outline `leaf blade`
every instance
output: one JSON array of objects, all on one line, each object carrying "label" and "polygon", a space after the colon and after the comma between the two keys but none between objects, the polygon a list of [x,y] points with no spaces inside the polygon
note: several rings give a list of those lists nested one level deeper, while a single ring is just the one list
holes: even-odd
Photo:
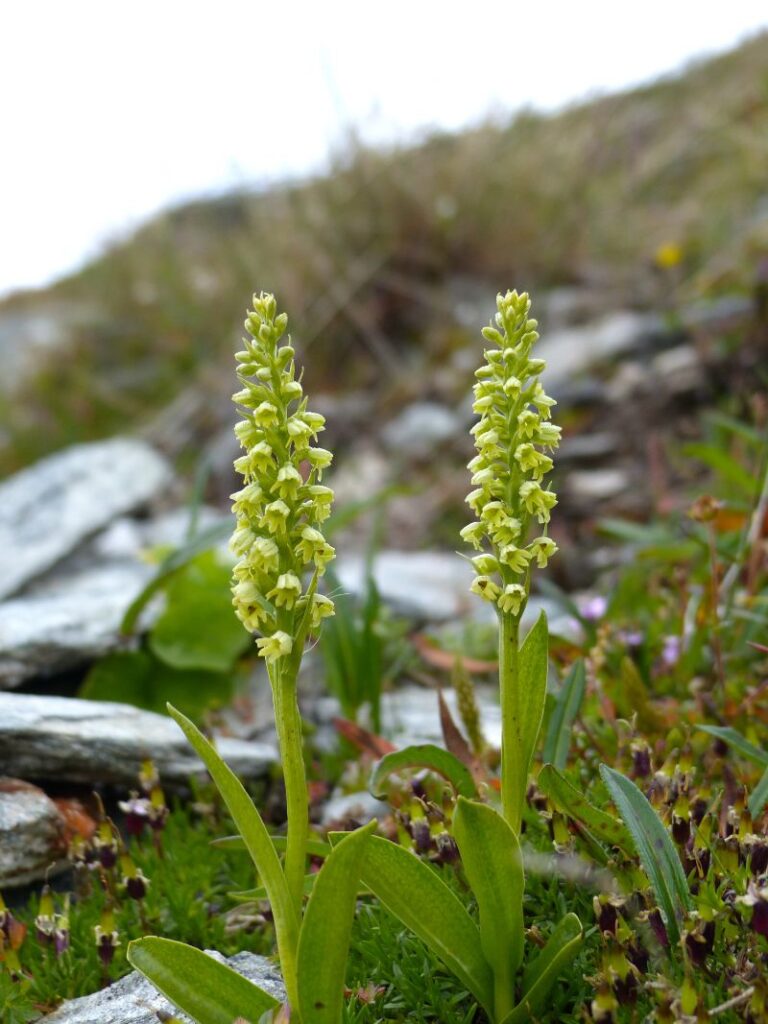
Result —
[{"label": "leaf blade", "polygon": [[671,942],[676,943],[680,938],[679,921],[692,907],[692,902],[683,868],[669,834],[644,795],[632,781],[617,771],[604,764],[600,766],[600,773],[619,811],[633,838],[640,861],[650,880],[661,909],[664,913],[667,928]]},{"label": "leaf blade", "polygon": [[172,940],[155,937],[146,937],[129,943],[127,954],[128,961],[144,975],[176,1006],[200,1024],[230,1024],[240,1016],[256,1021],[265,1013],[279,1005],[278,1000],[231,968],[198,949]]},{"label": "leaf blade", "polygon": [[580,659],[574,663],[564,681],[549,722],[542,755],[545,762],[549,762],[562,771],[566,766],[570,742],[570,733],[583,701],[586,688],[586,675],[584,661]]},{"label": "leaf blade", "polygon": [[433,744],[421,744],[407,747],[387,754],[375,765],[369,780],[369,789],[374,796],[380,799],[385,795],[382,791],[382,783],[387,776],[394,772],[409,768],[426,768],[440,775],[450,783],[458,794],[467,797],[474,797],[477,793],[476,786],[470,770],[454,755]]},{"label": "leaf blade", "polygon": [[360,871],[367,851],[366,841],[377,826],[375,819],[358,831],[350,833],[335,846],[315,879],[300,931],[297,962],[300,1018],[303,1024],[338,1024],[342,1013],[344,986],[349,944],[359,886]]},{"label": "leaf blade", "polygon": [[479,929],[459,899],[434,871],[413,854],[387,840],[372,835],[368,840],[368,850],[360,879],[379,899],[384,906],[430,948],[491,1014],[493,1000],[493,983],[491,970],[481,951]]},{"label": "leaf blade", "polygon": [[562,969],[575,957],[581,944],[582,934],[581,924],[576,914],[568,913],[558,924],[549,938],[544,948],[526,969],[523,978],[523,996],[517,1006],[502,1020],[501,1024],[519,1024],[536,1019]]},{"label": "leaf blade", "polygon": [[768,753],[767,753],[751,743],[736,730],[732,728],[707,725],[700,725],[696,728],[723,741],[740,753],[743,757],[763,767],[768,769]]},{"label": "leaf blade", "polygon": [[295,962],[299,924],[283,870],[271,838],[261,817],[241,782],[192,722],[169,704],[168,710],[206,766],[239,830],[268,894],[274,916],[277,942],[289,997],[293,1002],[296,989]]},{"label": "leaf blade", "polygon": [[525,884],[521,849],[518,838],[507,822],[492,807],[460,797],[453,821],[454,834],[460,851],[464,869],[479,908],[481,949],[494,975],[494,1011],[497,1018],[513,1004],[515,977],[523,959],[524,943],[523,898]]},{"label": "leaf blade", "polygon": [[631,835],[622,822],[593,805],[562,771],[549,764],[545,764],[539,773],[538,785],[555,806],[557,810],[581,824],[599,840],[613,846],[617,846],[628,853],[634,853],[634,846]]}]

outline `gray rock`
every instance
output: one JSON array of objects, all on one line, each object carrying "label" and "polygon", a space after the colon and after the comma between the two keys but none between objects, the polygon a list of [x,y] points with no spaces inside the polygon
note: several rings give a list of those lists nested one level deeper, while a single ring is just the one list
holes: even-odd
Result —
[{"label": "gray rock", "polygon": [[607,458],[616,453],[620,445],[620,440],[615,434],[607,432],[600,432],[572,436],[566,435],[557,453],[557,459],[559,466],[566,462],[591,462]]},{"label": "gray rock", "polygon": [[387,448],[394,452],[411,457],[426,457],[432,453],[435,446],[455,438],[464,432],[467,420],[461,411],[455,411],[435,402],[417,402],[408,406],[393,420],[386,425],[382,432],[382,438]]},{"label": "gray rock", "polygon": [[153,568],[137,561],[102,566],[59,579],[53,579],[23,595],[0,604],[0,689],[14,688],[30,677],[51,675],[94,660],[119,646],[119,628],[125,612],[153,574]]},{"label": "gray rock", "polygon": [[[40,1024],[155,1024],[174,1015],[183,1022],[190,1022],[190,1018],[173,1007],[142,974],[134,971],[107,988],[93,994],[63,1003],[59,1009],[43,1018]],[[265,957],[250,953],[240,953],[227,959],[216,952],[206,951],[218,960],[225,963],[281,1001],[285,1001],[285,992],[281,977],[273,963]]]},{"label": "gray rock", "polygon": [[598,502],[608,500],[626,492],[632,485],[631,477],[626,471],[620,468],[606,468],[602,469],[576,470],[568,474],[566,480],[567,493],[572,499],[582,502]]},{"label": "gray rock", "polygon": [[652,368],[660,386],[667,394],[674,396],[697,391],[705,382],[704,368],[698,353],[693,345],[680,345],[659,354],[652,361]]},{"label": "gray rock", "polygon": [[41,789],[17,779],[4,777],[0,779],[0,890],[27,884],[42,878],[61,860],[64,852],[63,833],[63,821],[56,806]]},{"label": "gray rock", "polygon": [[117,438],[111,440],[75,446],[45,458],[0,484],[0,598],[13,593],[67,555],[82,541],[119,516],[146,503],[171,481],[171,471],[165,460],[151,448],[140,441]]},{"label": "gray rock", "polygon": [[378,800],[367,791],[359,791],[351,793],[335,793],[323,807],[322,824],[326,827],[336,822],[343,822],[350,818],[362,825],[375,818],[379,818],[390,813],[389,805]]},{"label": "gray rock", "polygon": [[[183,783],[192,775],[200,774],[205,770],[180,730],[171,718],[123,704],[24,694],[0,693],[0,772],[25,778],[66,780],[91,784],[105,782],[129,785],[135,782],[142,760],[153,760],[164,783]],[[246,779],[263,776],[277,760],[276,750],[267,744],[220,737],[216,744],[221,755],[238,775]]]},{"label": "gray rock", "polygon": [[651,340],[657,336],[662,329],[661,321],[654,315],[623,311],[612,313],[599,320],[580,327],[573,327],[543,334],[537,349],[537,355],[547,360],[548,365],[544,381],[547,392],[557,397],[559,389],[567,390],[572,378],[602,361],[611,360],[646,348]]},{"label": "gray rock", "polygon": [[[373,567],[374,578],[383,600],[396,612],[407,617],[434,622],[455,618],[473,607],[477,599],[468,590],[474,574],[471,565],[454,553],[432,551],[426,552],[381,551],[374,560]],[[361,556],[340,556],[335,565],[335,571],[345,589],[355,595],[363,594],[365,578],[365,559]]]}]

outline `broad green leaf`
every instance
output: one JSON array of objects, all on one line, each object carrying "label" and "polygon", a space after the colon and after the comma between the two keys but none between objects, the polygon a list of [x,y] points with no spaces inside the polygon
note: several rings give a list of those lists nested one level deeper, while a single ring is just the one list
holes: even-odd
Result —
[{"label": "broad green leaf", "polygon": [[697,728],[725,742],[749,760],[763,767],[768,769],[768,753],[752,744],[733,728],[707,725],[699,725]]},{"label": "broad green leaf", "polygon": [[[219,837],[211,840],[210,846],[227,851],[247,852],[247,848],[241,835],[231,835],[233,836]],[[331,846],[319,839],[309,839],[307,843],[307,852],[309,856],[323,858],[331,852]],[[287,846],[286,836],[275,835],[271,837],[273,845],[278,853],[285,853]]]},{"label": "broad green leaf", "polygon": [[297,963],[298,973],[299,1014],[302,1024],[337,1024],[341,1019],[349,944],[358,893],[361,869],[367,852],[367,839],[374,831],[377,824],[374,820],[363,828],[347,835],[331,852],[317,875],[305,912],[300,932]]},{"label": "broad green leaf", "polygon": [[543,759],[562,771],[566,766],[573,724],[583,701],[586,685],[586,674],[583,660],[578,660],[572,666],[562,685],[549,721],[543,751]]},{"label": "broad green leaf", "polygon": [[200,719],[208,708],[227,702],[232,696],[234,681],[231,674],[196,670],[176,670],[158,660],[151,652],[139,650],[130,652],[118,652],[108,655],[96,664],[87,675],[79,693],[83,699],[116,701],[158,712],[164,712],[169,702],[193,719]]},{"label": "broad green leaf", "polygon": [[368,848],[360,879],[379,899],[384,906],[430,948],[445,965],[491,1014],[493,1006],[493,979],[491,969],[482,953],[479,929],[460,900],[435,871],[413,854],[387,840],[372,836],[367,839]]},{"label": "broad green leaf", "polygon": [[524,947],[523,897],[524,889],[524,874],[519,839],[505,820],[492,807],[459,797],[453,821],[454,834],[461,854],[462,864],[479,909],[481,948],[493,972],[495,993],[494,1013],[497,1020],[514,1005],[515,976],[522,962]]},{"label": "broad green leaf", "polygon": [[582,940],[582,928],[578,917],[570,912],[557,925],[543,949],[526,968],[523,977],[523,997],[512,1012],[502,1019],[501,1024],[523,1024],[537,1019],[545,1005],[553,986],[564,969],[578,953]]},{"label": "broad green leaf", "polygon": [[752,818],[756,819],[762,811],[768,798],[768,769],[767,767],[748,800],[748,808]]},{"label": "broad green leaf", "polygon": [[126,612],[120,627],[120,632],[125,635],[132,633],[142,611],[154,595],[164,588],[173,575],[186,565],[197,555],[212,548],[227,538],[232,533],[232,522],[229,517],[202,531],[193,538],[170,554],[161,564],[154,578],[146,585],[144,589],[133,601]]},{"label": "broad green leaf", "polygon": [[166,606],[151,630],[149,644],[155,655],[167,664],[176,669],[201,669],[220,672],[227,671],[253,641],[233,613],[230,590],[231,568],[219,562],[215,552],[209,551],[196,557],[169,579],[165,588]]},{"label": "broad green leaf", "polygon": [[539,773],[537,783],[539,787],[552,802],[558,811],[582,825],[596,838],[612,846],[617,846],[629,854],[634,853],[634,845],[631,835],[619,819],[595,807],[584,795],[582,791],[575,785],[559,770],[550,764],[545,764]]},{"label": "broad green leaf", "polygon": [[603,764],[600,768],[601,775],[624,821],[631,833],[642,865],[650,880],[661,910],[664,915],[671,944],[676,944],[679,939],[679,920],[693,907],[686,877],[676,850],[666,829],[647,799],[634,783],[619,772]]},{"label": "broad green leaf", "polygon": [[240,1017],[256,1023],[264,1013],[280,1005],[276,999],[226,965],[197,949],[179,942],[155,937],[148,937],[133,941],[128,945],[127,956],[130,963],[150,980],[171,1002],[194,1019],[199,1024],[231,1024]]},{"label": "broad green leaf", "polygon": [[246,845],[267,892],[273,913],[280,960],[290,1000],[295,1003],[296,986],[295,963],[299,924],[285,877],[273,842],[253,802],[240,781],[191,721],[170,705],[168,710],[208,769]]},{"label": "broad green leaf", "polygon": [[385,794],[382,785],[386,777],[392,773],[406,769],[426,768],[440,775],[449,781],[458,794],[468,797],[476,797],[477,790],[471,774],[467,767],[451,753],[433,744],[425,744],[411,746],[387,754],[375,765],[369,781],[369,788],[372,794],[378,798],[383,798]]}]

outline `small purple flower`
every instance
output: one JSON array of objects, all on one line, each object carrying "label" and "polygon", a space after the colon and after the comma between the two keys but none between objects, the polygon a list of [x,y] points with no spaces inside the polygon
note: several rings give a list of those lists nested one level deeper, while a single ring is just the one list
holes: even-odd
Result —
[{"label": "small purple flower", "polygon": [[642,631],[638,630],[620,630],[617,635],[618,639],[622,642],[629,648],[638,648],[642,646],[644,639],[644,635]]},{"label": "small purple flower", "polygon": [[590,622],[595,622],[603,618],[606,612],[608,604],[607,599],[601,595],[592,595],[583,601],[580,608],[580,612],[583,618]]},{"label": "small purple flower", "polygon": [[661,655],[662,664],[667,668],[674,668],[681,656],[683,651],[683,643],[681,637],[673,635],[664,637]]}]

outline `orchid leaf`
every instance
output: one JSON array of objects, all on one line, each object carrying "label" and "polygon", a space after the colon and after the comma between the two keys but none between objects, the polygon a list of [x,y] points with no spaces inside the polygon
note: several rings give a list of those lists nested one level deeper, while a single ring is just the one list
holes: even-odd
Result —
[{"label": "orchid leaf", "polygon": [[479,929],[460,900],[432,868],[411,853],[389,841],[372,835],[367,841],[368,849],[361,875],[362,883],[372,891],[386,908],[430,948],[445,965],[491,1014],[493,1005],[493,980],[491,968],[483,955]]},{"label": "orchid leaf", "polygon": [[537,782],[539,787],[554,805],[557,810],[582,826],[595,838],[612,846],[617,846],[631,855],[634,851],[634,843],[631,835],[620,819],[597,808],[585,797],[581,789],[574,785],[565,774],[550,764],[545,764],[539,773]]},{"label": "orchid leaf", "polygon": [[337,1024],[341,1019],[349,944],[359,886],[361,868],[367,853],[367,840],[377,826],[375,819],[362,828],[345,836],[334,848],[317,875],[301,926],[297,958],[298,974],[299,1012],[302,1024]]},{"label": "orchid leaf", "polygon": [[455,837],[461,854],[462,864],[479,909],[481,948],[494,974],[495,1002],[494,1011],[497,1017],[513,1005],[515,977],[523,958],[524,942],[523,902],[524,874],[519,840],[509,825],[491,806],[459,797],[453,823]]},{"label": "orchid leaf", "polygon": [[389,774],[406,769],[428,769],[447,779],[458,794],[467,797],[475,797],[477,792],[471,772],[459,759],[449,752],[433,744],[421,744],[407,747],[387,754],[374,767],[369,783],[370,792],[379,799],[386,795],[382,784]]},{"label": "orchid leaf", "polygon": [[194,1019],[199,1024],[229,1024],[238,1019],[258,1021],[263,1014],[279,1006],[278,1000],[225,964],[198,949],[179,942],[157,937],[147,937],[130,942],[127,952],[128,961],[152,982],[174,1005]]},{"label": "orchid leaf", "polygon": [[581,945],[582,937],[582,928],[578,916],[569,912],[558,924],[550,936],[545,946],[526,968],[523,977],[523,995],[518,1005],[502,1019],[501,1024],[521,1024],[537,1019],[545,1005],[553,986],[564,969],[575,957]]}]

